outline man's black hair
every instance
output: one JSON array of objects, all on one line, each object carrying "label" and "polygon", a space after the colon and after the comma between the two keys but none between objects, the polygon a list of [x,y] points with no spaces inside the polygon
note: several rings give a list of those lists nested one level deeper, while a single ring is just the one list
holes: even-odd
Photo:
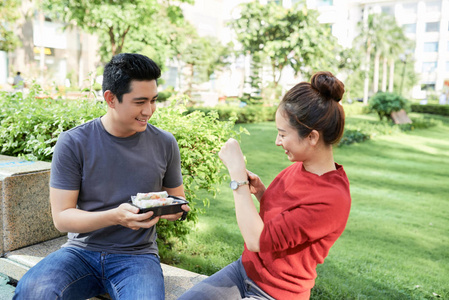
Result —
[{"label": "man's black hair", "polygon": [[129,53],[122,53],[113,57],[109,63],[107,63],[104,70],[102,87],[103,91],[110,90],[117,98],[119,102],[122,102],[122,98],[123,94],[130,93],[131,80],[142,81],[146,81],[157,80],[161,75],[161,71],[154,61],[144,55]]}]

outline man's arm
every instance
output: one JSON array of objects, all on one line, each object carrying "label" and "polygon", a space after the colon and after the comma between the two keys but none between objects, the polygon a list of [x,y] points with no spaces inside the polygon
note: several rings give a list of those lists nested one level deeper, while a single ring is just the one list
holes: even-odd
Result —
[{"label": "man's arm", "polygon": [[63,190],[50,187],[50,198],[53,221],[57,229],[62,232],[69,232],[84,233],[115,225],[121,225],[136,230],[140,228],[149,228],[158,222],[159,217],[149,220],[153,213],[152,211],[142,214],[138,214],[139,209],[127,203],[123,203],[119,207],[105,211],[91,212],[81,210],[76,207],[79,191],[77,190]]}]

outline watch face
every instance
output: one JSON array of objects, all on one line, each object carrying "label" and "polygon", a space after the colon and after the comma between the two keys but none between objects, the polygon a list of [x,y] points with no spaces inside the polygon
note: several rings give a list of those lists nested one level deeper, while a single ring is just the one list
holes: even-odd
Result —
[{"label": "watch face", "polygon": [[238,188],[238,183],[235,181],[231,181],[230,184],[231,189],[235,190],[236,189]]}]

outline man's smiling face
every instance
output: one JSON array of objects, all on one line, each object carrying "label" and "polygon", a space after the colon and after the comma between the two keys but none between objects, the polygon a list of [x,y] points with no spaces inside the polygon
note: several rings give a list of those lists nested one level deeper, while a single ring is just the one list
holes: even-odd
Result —
[{"label": "man's smiling face", "polygon": [[132,80],[130,86],[130,93],[123,94],[121,104],[116,97],[114,101],[112,130],[111,134],[118,137],[127,137],[135,134],[135,133],[144,131],[150,118],[151,118],[156,109],[156,102],[158,94],[156,80],[146,81],[140,81]]}]

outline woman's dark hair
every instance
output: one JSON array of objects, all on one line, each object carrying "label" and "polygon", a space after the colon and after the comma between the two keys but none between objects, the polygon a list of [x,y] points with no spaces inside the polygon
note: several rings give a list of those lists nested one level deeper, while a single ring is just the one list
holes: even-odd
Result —
[{"label": "woman's dark hair", "polygon": [[103,91],[110,90],[117,98],[119,102],[122,102],[122,98],[123,94],[130,93],[131,80],[142,81],[146,81],[157,80],[161,75],[161,71],[154,61],[144,55],[129,53],[122,53],[113,57],[109,63],[107,63],[104,70],[102,87]]},{"label": "woman's dark hair", "polygon": [[279,106],[283,114],[288,117],[289,123],[296,128],[300,137],[303,138],[309,135],[312,130],[317,130],[321,135],[326,144],[334,144],[338,142],[343,135],[345,119],[344,111],[342,106],[339,102],[344,94],[344,84],[339,80],[330,72],[318,72],[312,76],[310,83],[306,82],[299,83],[286,93]]}]

